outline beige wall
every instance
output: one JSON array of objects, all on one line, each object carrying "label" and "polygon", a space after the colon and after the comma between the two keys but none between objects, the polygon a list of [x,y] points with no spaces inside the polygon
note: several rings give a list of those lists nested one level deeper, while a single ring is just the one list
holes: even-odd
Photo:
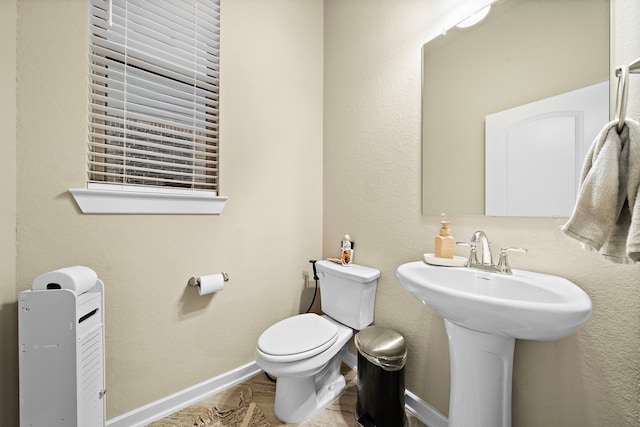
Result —
[{"label": "beige wall", "polygon": [[0,66],[0,128],[2,132],[0,143],[2,150],[0,157],[0,195],[3,199],[0,203],[0,342],[4,344],[0,345],[0,414],[3,414],[3,423],[10,425],[17,425],[17,416],[16,409],[18,404],[17,385],[17,309],[15,284],[16,276],[16,73],[16,0],[1,0],[0,5]]},{"label": "beige wall", "polygon": [[[18,1],[17,40],[18,99],[17,104],[17,286],[11,269],[3,270],[2,307],[15,319],[15,292],[28,289],[38,273],[78,263],[92,267],[106,283],[106,340],[107,418],[111,418],[252,361],[259,334],[272,323],[299,311],[304,284],[303,273],[311,271],[307,260],[321,256],[322,180],[322,77],[323,69],[322,0],[239,0],[223,1],[222,58],[221,194],[231,197],[221,216],[82,215],[67,190],[85,185],[87,98],[87,0],[48,1],[24,0]],[[225,271],[231,276],[225,290],[213,296],[198,297],[195,289],[185,287],[190,276]],[[5,404],[4,394],[15,407],[15,382],[4,383],[4,374],[18,369],[15,360],[3,361],[0,405]],[[10,330],[12,354],[16,348],[15,323],[2,317],[2,331]],[[0,253],[13,268],[13,244],[3,242]],[[1,181],[11,194],[16,187],[10,173],[16,162],[8,161],[9,176]],[[12,213],[3,214],[2,228],[12,228]],[[2,27],[10,41],[16,31]],[[2,80],[16,80],[3,70]]]},{"label": "beige wall", "polygon": [[[449,372],[447,340],[442,320],[405,291],[395,277],[395,268],[405,262],[419,260],[423,253],[432,251],[439,218],[420,216],[421,145],[420,140],[420,49],[430,31],[423,23],[431,9],[425,0],[325,0],[324,221],[324,255],[332,255],[343,233],[349,233],[357,243],[355,261],[381,269],[376,306],[376,323],[399,330],[408,339],[407,387],[444,414],[448,412]],[[602,426],[634,426],[640,424],[640,332],[638,318],[640,311],[640,266],[613,265],[579,249],[576,243],[563,235],[559,229],[565,219],[519,218],[501,218],[477,216],[452,216],[453,234],[460,240],[468,239],[476,229],[486,230],[494,248],[508,246],[527,247],[529,253],[512,255],[511,262],[514,267],[564,276],[581,286],[593,299],[594,309],[591,319],[571,337],[555,342],[517,342],[514,361],[513,424],[519,427],[563,426],[567,427]],[[640,55],[639,37],[633,34],[635,56]],[[637,30],[640,13],[628,11],[627,16],[634,16]],[[449,160],[455,174],[456,158]]]}]

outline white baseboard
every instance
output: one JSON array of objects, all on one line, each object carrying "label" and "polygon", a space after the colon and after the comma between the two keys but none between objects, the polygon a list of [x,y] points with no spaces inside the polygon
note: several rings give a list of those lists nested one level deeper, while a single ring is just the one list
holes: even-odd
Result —
[{"label": "white baseboard", "polygon": [[[238,384],[262,371],[254,361],[240,367],[151,403],[114,418],[107,421],[106,427],[141,427],[173,413],[226,389]],[[405,408],[420,421],[430,427],[448,427],[448,419],[439,412],[410,391],[405,390]],[[357,356],[351,352],[347,352],[343,360],[346,365],[355,370],[357,369]]]},{"label": "white baseboard", "polygon": [[352,351],[347,351],[343,359],[343,363],[347,365],[349,367],[354,370],[357,370],[357,356],[356,354],[351,352]]},{"label": "white baseboard", "polygon": [[107,427],[141,427],[171,414],[232,386],[238,384],[255,375],[261,371],[255,362],[250,363],[200,383],[188,388],[109,420],[105,423]]},{"label": "white baseboard", "polygon": [[405,407],[407,411],[428,427],[448,427],[448,418],[414,394],[406,389],[405,391]]}]

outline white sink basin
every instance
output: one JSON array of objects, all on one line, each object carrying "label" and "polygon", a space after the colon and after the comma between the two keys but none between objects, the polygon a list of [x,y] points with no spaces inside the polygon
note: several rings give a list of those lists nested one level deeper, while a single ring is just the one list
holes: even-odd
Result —
[{"label": "white sink basin", "polygon": [[590,315],[592,308],[591,299],[583,290],[568,280],[555,276],[518,270],[513,270],[513,275],[504,275],[461,267],[441,267],[429,265],[421,261],[403,264],[397,270],[397,276],[405,288],[419,300],[430,307],[443,317],[460,326],[476,331],[520,339],[541,340],[556,340],[571,335]]}]

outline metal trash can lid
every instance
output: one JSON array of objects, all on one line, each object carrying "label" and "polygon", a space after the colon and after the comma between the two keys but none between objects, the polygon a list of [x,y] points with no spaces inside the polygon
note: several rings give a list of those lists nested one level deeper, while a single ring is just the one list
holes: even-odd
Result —
[{"label": "metal trash can lid", "polygon": [[377,326],[370,326],[355,334],[355,345],[359,352],[370,362],[388,371],[393,371],[402,369],[406,362],[407,353],[405,340],[403,336],[394,330]]}]

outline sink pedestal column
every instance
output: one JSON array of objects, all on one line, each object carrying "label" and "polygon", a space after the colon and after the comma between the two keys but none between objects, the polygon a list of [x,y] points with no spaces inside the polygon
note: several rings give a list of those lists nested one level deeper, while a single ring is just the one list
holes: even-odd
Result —
[{"label": "sink pedestal column", "polygon": [[445,319],[446,329],[449,339],[451,374],[451,385],[448,427],[511,427],[511,403],[513,358],[515,339],[508,337],[470,330]]}]

